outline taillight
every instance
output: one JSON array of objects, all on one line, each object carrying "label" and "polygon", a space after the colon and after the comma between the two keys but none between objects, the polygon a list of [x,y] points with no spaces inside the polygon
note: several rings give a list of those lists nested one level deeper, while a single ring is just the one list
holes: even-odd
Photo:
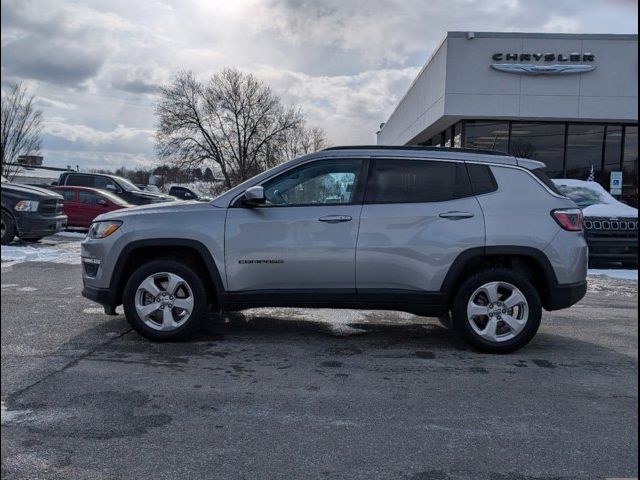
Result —
[{"label": "taillight", "polygon": [[583,231],[583,215],[581,209],[559,209],[551,212],[552,216],[560,226],[564,229],[568,231]]}]

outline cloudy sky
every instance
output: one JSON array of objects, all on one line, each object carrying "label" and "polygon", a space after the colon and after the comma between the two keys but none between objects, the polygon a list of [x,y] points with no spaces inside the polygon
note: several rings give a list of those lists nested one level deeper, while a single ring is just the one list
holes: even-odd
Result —
[{"label": "cloudy sky", "polygon": [[447,30],[603,33],[637,33],[637,0],[317,0],[98,0],[94,1],[24,0],[1,0],[2,44],[1,50],[2,89],[16,81],[24,81],[35,95],[44,114],[44,163],[58,166],[79,165],[83,168],[111,168],[154,164],[154,105],[156,88],[180,70],[192,70],[203,79],[225,66],[236,67],[261,77],[288,103],[300,104],[310,123],[324,127],[332,144],[375,143],[375,132],[379,123],[385,120]]}]

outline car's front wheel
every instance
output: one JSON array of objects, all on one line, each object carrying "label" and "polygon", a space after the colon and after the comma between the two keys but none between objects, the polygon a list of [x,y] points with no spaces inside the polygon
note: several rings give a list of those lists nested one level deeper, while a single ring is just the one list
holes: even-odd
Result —
[{"label": "car's front wheel", "polygon": [[139,267],[128,280],[123,293],[123,305],[126,318],[135,330],[146,338],[157,341],[165,341],[178,339],[193,331],[205,318],[208,305],[205,287],[200,277],[190,265],[174,260],[156,260]]},{"label": "car's front wheel", "polygon": [[454,327],[470,345],[479,350],[489,353],[508,353],[522,348],[535,336],[540,324],[542,309],[539,293],[526,276],[514,271],[500,268],[493,268],[473,275],[463,282],[456,294],[452,310]]}]

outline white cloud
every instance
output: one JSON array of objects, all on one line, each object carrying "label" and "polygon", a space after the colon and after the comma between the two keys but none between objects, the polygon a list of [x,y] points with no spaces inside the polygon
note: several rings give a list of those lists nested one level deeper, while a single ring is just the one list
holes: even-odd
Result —
[{"label": "white cloud", "polygon": [[324,0],[320,3],[303,0],[239,0],[225,3],[206,0],[152,0],[141,2],[126,0],[2,0],[2,85],[23,79],[37,96],[46,120],[44,143],[48,163],[63,162],[72,157],[87,164],[147,163],[153,161],[153,142],[155,89],[180,70],[191,70],[202,79],[226,66],[241,68],[264,78],[285,101],[300,104],[312,124],[325,127],[333,144],[374,142],[378,124],[386,119],[426,59],[447,30],[502,31],[536,31],[637,33],[637,2],[626,0],[536,0],[450,0],[441,2],[418,0]]}]

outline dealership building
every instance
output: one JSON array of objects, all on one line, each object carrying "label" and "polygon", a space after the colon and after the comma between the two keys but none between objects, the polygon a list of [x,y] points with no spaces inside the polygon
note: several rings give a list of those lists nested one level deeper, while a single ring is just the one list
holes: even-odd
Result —
[{"label": "dealership building", "polygon": [[[542,161],[552,177],[587,179],[593,171],[596,180],[625,202],[638,206],[638,35],[503,33],[449,32],[423,68],[389,118],[377,134],[378,145],[419,145],[492,149]],[[614,184],[622,174],[622,189]]]}]

